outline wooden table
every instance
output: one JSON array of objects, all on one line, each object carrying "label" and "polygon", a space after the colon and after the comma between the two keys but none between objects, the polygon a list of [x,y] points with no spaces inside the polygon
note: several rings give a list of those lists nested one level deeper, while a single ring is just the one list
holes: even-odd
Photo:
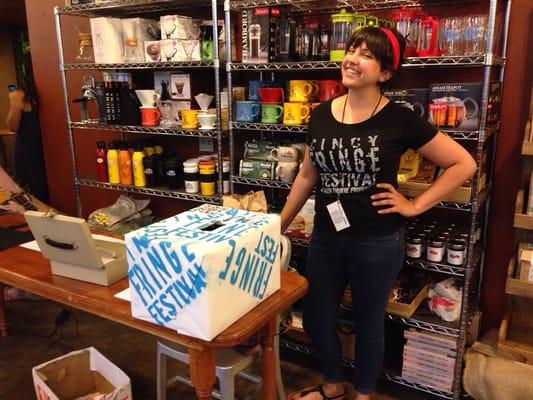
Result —
[{"label": "wooden table", "polygon": [[[108,287],[88,283],[51,274],[50,263],[38,252],[18,247],[13,247],[0,252],[0,308],[0,332],[2,336],[7,336],[7,328],[3,295],[3,284],[10,285],[58,302],[131,327],[188,347],[189,351],[191,380],[196,391],[198,399],[211,399],[211,392],[216,379],[214,350],[218,347],[231,347],[240,343],[255,333],[261,332],[264,398],[268,400],[275,400],[275,360],[273,348],[273,339],[275,332],[276,316],[301,297],[307,291],[307,281],[297,273],[281,272],[281,289],[253,309],[210,342],[181,335],[167,328],[133,318],[129,302],[117,299],[114,295],[128,287],[128,280],[124,279]],[[12,219],[1,216],[0,226],[9,225],[21,219]]]}]

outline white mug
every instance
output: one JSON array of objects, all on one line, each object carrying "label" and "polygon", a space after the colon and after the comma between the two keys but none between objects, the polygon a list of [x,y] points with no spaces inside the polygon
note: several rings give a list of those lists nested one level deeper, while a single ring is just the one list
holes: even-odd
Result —
[{"label": "white mug", "polygon": [[281,161],[277,163],[275,172],[277,178],[281,181],[285,183],[293,183],[298,172],[298,161],[292,161],[284,162],[286,161]]},{"label": "white mug", "polygon": [[215,128],[216,116],[216,115],[208,113],[198,113],[197,118],[198,121],[203,129],[211,129]]},{"label": "white mug", "polygon": [[306,145],[306,143],[294,143],[290,146],[298,150],[298,159],[299,161],[303,161],[305,153]]},{"label": "white mug", "polygon": [[281,162],[296,162],[298,159],[298,149],[294,147],[286,146],[280,146],[271,150],[271,154],[274,160]]}]

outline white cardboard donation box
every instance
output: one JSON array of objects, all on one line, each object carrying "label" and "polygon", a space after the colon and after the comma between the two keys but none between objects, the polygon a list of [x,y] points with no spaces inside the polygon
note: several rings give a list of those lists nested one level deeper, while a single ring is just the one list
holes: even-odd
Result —
[{"label": "white cardboard donation box", "polygon": [[132,400],[131,383],[128,376],[93,347],[72,352],[32,368],[32,373],[36,394],[38,400]]},{"label": "white cardboard donation box", "polygon": [[254,307],[280,288],[280,220],[278,215],[265,214],[211,205],[203,205],[193,209],[127,234],[126,242],[132,313],[134,317],[171,328],[179,333],[206,340],[211,340]]}]

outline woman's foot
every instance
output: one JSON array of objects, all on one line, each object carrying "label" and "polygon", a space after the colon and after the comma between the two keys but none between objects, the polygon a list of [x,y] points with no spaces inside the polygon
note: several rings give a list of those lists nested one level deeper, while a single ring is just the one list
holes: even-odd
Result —
[{"label": "woman's foot", "polygon": [[306,388],[298,392],[293,393],[288,396],[288,400],[345,400],[347,392],[344,384],[340,383],[325,383],[318,386]]}]

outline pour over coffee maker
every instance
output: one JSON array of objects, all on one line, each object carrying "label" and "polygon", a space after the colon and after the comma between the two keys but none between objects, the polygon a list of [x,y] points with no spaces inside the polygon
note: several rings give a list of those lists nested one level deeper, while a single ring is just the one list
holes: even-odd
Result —
[{"label": "pour over coffee maker", "polygon": [[132,21],[123,20],[123,24],[124,44],[124,63],[135,63],[143,61],[140,53],[138,45],[137,32],[137,25]]},{"label": "pour over coffee maker", "polygon": [[158,103],[159,109],[161,113],[161,118],[159,126],[164,127],[171,127],[176,125],[176,124],[173,118],[172,111],[172,103],[170,94],[168,88],[168,81],[161,81],[161,92]]}]

